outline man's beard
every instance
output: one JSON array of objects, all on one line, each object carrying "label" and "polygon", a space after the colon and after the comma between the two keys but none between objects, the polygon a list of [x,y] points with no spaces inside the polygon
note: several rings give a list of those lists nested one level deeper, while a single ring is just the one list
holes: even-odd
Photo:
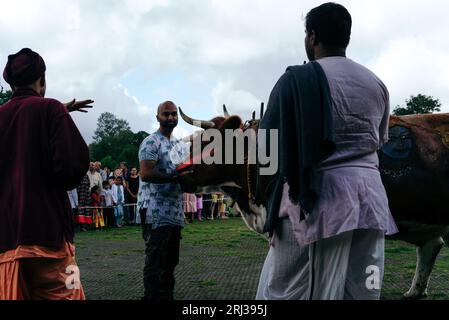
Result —
[{"label": "man's beard", "polygon": [[176,121],[164,121],[166,122],[161,122],[161,126],[166,129],[174,129],[178,124],[178,122]]}]

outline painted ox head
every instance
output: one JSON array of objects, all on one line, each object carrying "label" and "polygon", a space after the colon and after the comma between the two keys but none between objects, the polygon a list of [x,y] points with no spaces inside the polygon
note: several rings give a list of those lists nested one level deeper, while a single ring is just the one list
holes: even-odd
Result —
[{"label": "painted ox head", "polygon": [[426,114],[397,117],[390,116],[389,142],[379,152],[380,170],[389,201],[390,209],[396,221],[399,225],[404,221],[434,225],[447,225],[449,221],[448,207],[449,189],[449,114]]},{"label": "painted ox head", "polygon": [[264,204],[264,198],[260,190],[264,190],[268,177],[258,178],[257,173],[257,166],[249,161],[252,156],[251,149],[257,142],[256,137],[259,121],[254,119],[250,121],[243,122],[239,116],[231,116],[224,105],[224,117],[217,117],[209,121],[199,120],[189,117],[180,109],[181,116],[187,123],[204,129],[184,139],[185,142],[190,142],[190,159],[178,168],[178,172],[190,175],[195,181],[199,188],[196,192],[224,192],[233,198],[245,222],[250,229],[262,234],[266,219],[266,212]]}]

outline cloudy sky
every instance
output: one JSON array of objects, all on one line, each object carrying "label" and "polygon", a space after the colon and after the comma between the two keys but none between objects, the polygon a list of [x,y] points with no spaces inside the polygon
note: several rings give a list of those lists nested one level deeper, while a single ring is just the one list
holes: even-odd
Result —
[{"label": "cloudy sky", "polygon": [[[220,113],[222,104],[226,104],[231,112],[249,118],[253,110],[258,110],[262,101],[266,103],[272,87],[288,66],[302,63],[306,58],[303,46],[304,34],[304,17],[309,10],[324,2],[312,0],[102,0],[95,1],[80,0],[17,0],[0,2],[0,67],[4,66],[8,55],[28,46],[39,53],[46,59],[48,88],[47,95],[65,102],[75,98],[80,99],[91,98],[95,100],[95,109],[88,114],[74,114],[73,117],[87,142],[91,143],[98,116],[103,112],[109,111],[129,122],[133,131],[154,131],[156,127],[155,110],[160,102],[171,99],[193,117],[210,119]],[[409,96],[421,93],[439,98],[443,105],[443,111],[449,112],[449,42],[447,36],[449,29],[449,0],[348,0],[339,2],[347,7],[353,18],[353,35],[348,51],[348,57],[371,68],[386,84],[390,90],[392,107],[403,103]],[[181,120],[177,135],[183,135],[193,130]],[[1,85],[8,88],[2,78]]]}]

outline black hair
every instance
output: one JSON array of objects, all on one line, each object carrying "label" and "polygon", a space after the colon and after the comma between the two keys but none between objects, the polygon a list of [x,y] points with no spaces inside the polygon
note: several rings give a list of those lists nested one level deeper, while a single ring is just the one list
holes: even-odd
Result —
[{"label": "black hair", "polygon": [[102,185],[104,186],[102,187],[109,185],[109,182],[107,181],[103,181]]},{"label": "black hair", "polygon": [[311,34],[314,30],[317,43],[321,43],[325,46],[335,48],[346,48],[350,42],[352,23],[352,19],[350,14],[346,8],[339,4],[330,2],[321,5],[311,10],[307,15],[305,24],[307,33]]},{"label": "black hair", "polygon": [[43,88],[46,84],[46,81],[45,72],[44,74],[40,79],[40,84]]},{"label": "black hair", "polygon": [[[10,85],[10,86],[13,91],[15,91],[21,89],[26,89],[30,87],[28,86],[35,84],[33,83],[29,83],[31,84],[18,86]],[[46,85],[46,81],[45,72],[40,78],[39,84],[43,87]],[[3,87],[2,88],[3,90]]]},{"label": "black hair", "polygon": [[97,192],[99,188],[96,184],[95,187],[94,185],[91,189],[91,195]]}]

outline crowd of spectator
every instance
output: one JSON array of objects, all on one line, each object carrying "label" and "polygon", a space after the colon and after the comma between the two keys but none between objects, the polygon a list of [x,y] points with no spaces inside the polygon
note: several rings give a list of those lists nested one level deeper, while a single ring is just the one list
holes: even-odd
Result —
[{"label": "crowd of spectator", "polygon": [[[90,162],[89,170],[78,187],[68,192],[77,231],[96,230],[100,231],[104,228],[120,228],[125,226],[141,224],[137,213],[137,204],[140,181],[138,168],[132,166],[130,171],[125,162],[120,163],[120,166],[112,170],[98,162]],[[183,204],[186,225],[196,220],[201,221],[219,219],[227,219],[229,205],[226,204],[225,195],[221,193],[201,194],[184,193]]]},{"label": "crowd of spectator", "polygon": [[228,219],[228,211],[233,205],[234,200],[228,199],[231,203],[225,199],[225,195],[222,193],[200,194],[196,194],[184,193],[183,198],[183,207],[184,209],[185,221],[187,224],[193,222],[195,218],[199,221],[219,219]]},{"label": "crowd of spectator", "polygon": [[136,207],[140,181],[138,169],[132,166],[130,171],[125,161],[119,164],[121,165],[113,170],[107,167],[103,167],[99,161],[90,163],[89,170],[86,174],[78,187],[68,192],[69,199],[71,204],[74,216],[74,220],[78,231],[85,231],[89,229],[101,230],[106,227],[111,228],[120,228],[123,226],[136,224]]}]

